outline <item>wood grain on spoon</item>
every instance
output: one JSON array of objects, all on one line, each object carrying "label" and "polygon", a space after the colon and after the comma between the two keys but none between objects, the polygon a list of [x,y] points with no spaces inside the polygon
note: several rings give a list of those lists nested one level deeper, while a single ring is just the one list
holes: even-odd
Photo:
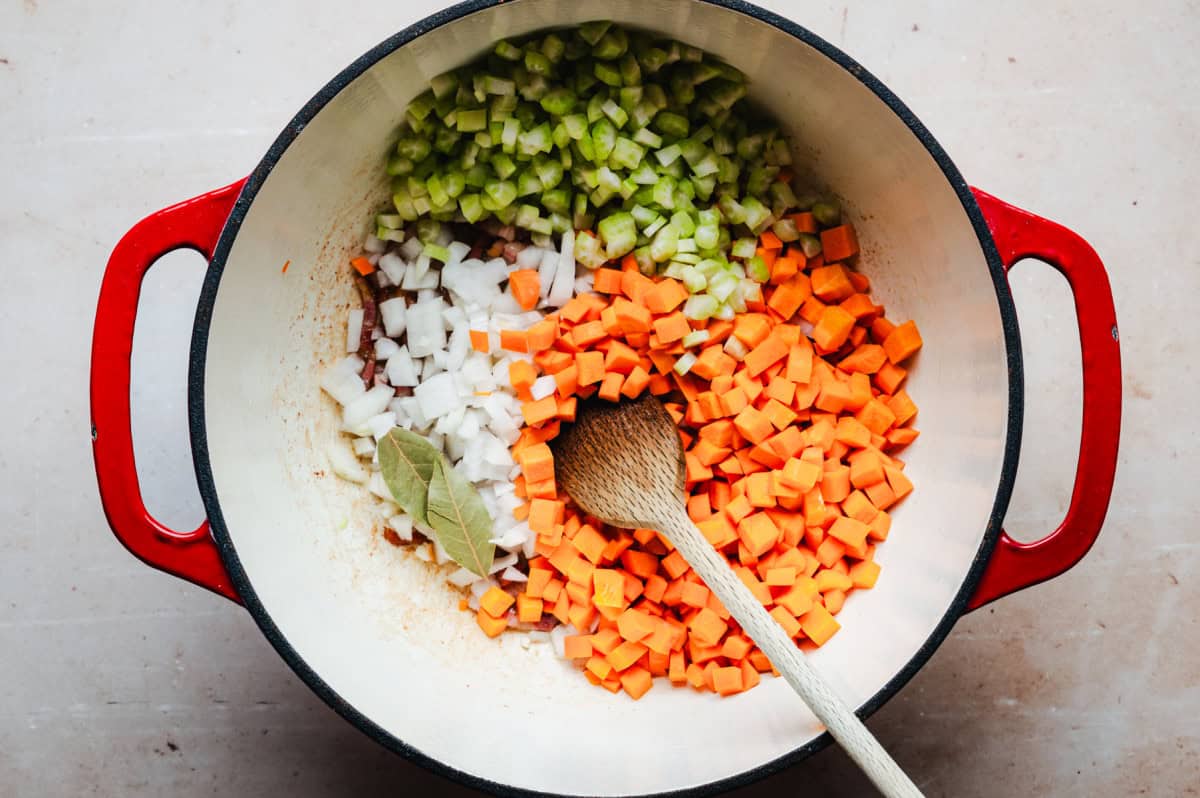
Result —
[{"label": "wood grain on spoon", "polygon": [[886,796],[921,796],[917,788],[850,709],[811,667],[800,650],[686,515],[684,492],[684,456],[679,432],[665,408],[652,396],[617,404],[596,400],[580,404],[575,424],[567,426],[552,443],[557,482],[581,509],[610,525],[623,528],[651,528],[663,533],[836,739]]}]

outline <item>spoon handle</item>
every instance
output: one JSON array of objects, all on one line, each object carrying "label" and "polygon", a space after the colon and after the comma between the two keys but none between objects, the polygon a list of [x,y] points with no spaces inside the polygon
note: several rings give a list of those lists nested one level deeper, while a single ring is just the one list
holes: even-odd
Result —
[{"label": "spoon handle", "polygon": [[861,769],[887,798],[919,798],[922,793],[853,712],[810,665],[804,654],[686,515],[681,508],[662,520],[662,531],[770,661]]}]

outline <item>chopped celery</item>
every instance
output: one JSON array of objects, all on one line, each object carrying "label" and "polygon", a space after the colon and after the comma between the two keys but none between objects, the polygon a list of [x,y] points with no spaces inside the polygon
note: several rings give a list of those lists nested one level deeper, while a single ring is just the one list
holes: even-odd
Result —
[{"label": "chopped celery", "polygon": [[575,93],[566,88],[558,88],[548,91],[540,100],[540,105],[546,112],[554,116],[563,116],[570,113],[577,101]]},{"label": "chopped celery", "polygon": [[[680,376],[684,376],[688,373],[698,360],[698,357],[692,353],[686,352],[678,358],[673,367],[673,371]],[[690,298],[687,302],[691,302]]]},{"label": "chopped celery", "polygon": [[798,238],[799,243],[804,254],[808,258],[814,258],[822,252],[822,246],[820,238],[816,235],[805,233],[801,233]]},{"label": "chopped celery", "polygon": [[662,111],[655,116],[653,123],[654,127],[664,135],[678,139],[686,137],[689,131],[689,124],[687,118],[678,114],[666,111]]},{"label": "chopped celery", "polygon": [[683,346],[689,348],[707,342],[711,336],[710,330],[704,329],[702,330],[696,330],[687,334],[683,337],[681,342]]},{"label": "chopped celery", "polygon": [[484,185],[484,191],[492,200],[498,208],[506,207],[514,201],[517,195],[517,191],[516,187],[512,182],[505,180],[493,180]]},{"label": "chopped celery", "polygon": [[746,271],[748,276],[760,283],[765,282],[770,278],[770,270],[764,260],[761,256],[755,255],[746,261]]},{"label": "chopped celery", "polygon": [[426,243],[423,248],[422,254],[428,257],[432,260],[440,261],[444,263],[449,260],[449,251],[446,247],[431,243]]},{"label": "chopped celery", "polygon": [[618,88],[622,85],[622,81],[619,69],[615,68],[610,64],[603,61],[596,61],[593,67],[593,75],[601,82],[612,87]]},{"label": "chopped celery", "polygon": [[696,229],[695,221],[691,215],[683,211],[679,211],[671,216],[670,222],[675,228],[679,235],[683,237],[691,237]]},{"label": "chopped celery", "polygon": [[636,244],[637,234],[637,227],[633,215],[624,211],[610,215],[600,221],[597,228],[599,234],[605,245],[605,253],[610,260],[618,258],[633,250]]},{"label": "chopped celery", "polygon": [[480,109],[478,110],[464,110],[457,113],[456,128],[459,132],[475,132],[487,129],[487,114],[486,110]]},{"label": "chopped celery", "polygon": [[[641,271],[648,274],[662,268],[688,275],[688,291],[718,293],[712,315],[745,307],[744,291],[733,284],[747,271],[740,261],[754,258],[757,236],[769,227],[783,240],[809,252],[819,239],[801,236],[791,215],[810,207],[822,229],[838,223],[842,215],[835,201],[793,192],[790,181],[777,179],[781,168],[791,162],[790,147],[774,122],[748,107],[745,76],[697,48],[596,20],[570,30],[499,41],[474,64],[433,78],[426,90],[407,105],[395,149],[384,166],[392,181],[394,208],[375,221],[375,229],[385,232],[413,222],[498,220],[536,235],[540,241],[572,227],[603,230],[594,243],[593,268],[611,253],[636,251]],[[756,262],[749,270],[756,280],[760,271]]]},{"label": "chopped celery", "polygon": [[630,170],[635,170],[640,166],[646,151],[639,145],[630,139],[623,137],[618,137],[611,153],[611,158],[618,165],[623,166]]},{"label": "chopped celery", "polygon": [[650,254],[655,261],[660,263],[668,260],[677,252],[678,234],[671,225],[664,224],[656,233],[650,247]]},{"label": "chopped celery", "polygon": [[681,276],[684,284],[689,292],[694,294],[704,290],[707,286],[707,280],[704,275],[697,270],[694,266],[687,266],[681,270],[682,272]]},{"label": "chopped celery", "polygon": [[551,74],[553,67],[551,60],[543,53],[533,49],[527,49],[524,54],[524,64],[526,69],[531,73],[545,76]]},{"label": "chopped celery", "polygon": [[704,320],[710,318],[718,311],[720,304],[716,298],[705,294],[695,294],[686,301],[682,312],[686,318],[697,320]]},{"label": "chopped celery", "polygon": [[780,240],[786,243],[796,241],[799,237],[799,233],[795,221],[790,218],[785,218],[777,221],[772,224],[771,229]]},{"label": "chopped celery", "polygon": [[628,121],[628,114],[615,102],[611,98],[602,103],[601,109],[605,116],[609,118],[618,129],[623,128]]},{"label": "chopped celery", "polygon": [[580,36],[588,45],[595,46],[610,28],[612,24],[610,21],[589,21],[581,24],[578,30]]},{"label": "chopped celery", "polygon": [[811,212],[818,223],[824,227],[831,227],[839,224],[841,214],[839,205],[833,201],[822,201],[813,204]]},{"label": "chopped celery", "polygon": [[636,204],[629,210],[639,228],[644,229],[658,217],[657,213],[651,209]]},{"label": "chopped celery", "polygon": [[592,159],[594,163],[604,163],[612,152],[616,142],[616,129],[608,119],[602,118],[593,125],[591,131],[591,136],[594,148],[594,155]]}]

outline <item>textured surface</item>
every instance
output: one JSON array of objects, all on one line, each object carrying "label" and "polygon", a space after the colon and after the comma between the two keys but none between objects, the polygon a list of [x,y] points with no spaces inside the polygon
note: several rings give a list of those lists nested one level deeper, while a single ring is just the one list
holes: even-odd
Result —
[{"label": "textured surface", "polygon": [[[358,54],[436,4],[363,2],[350,15],[335,4],[57,3],[14,0],[0,7],[0,246],[9,279],[0,303],[0,360],[7,375],[0,454],[0,792],[7,795],[344,795],[355,791],[469,795],[385,753],[338,718],[295,680],[242,611],[221,599],[149,571],[113,542],[98,507],[87,442],[87,344],[101,268],[115,239],[146,212],[245,175],[289,117],[323,83]],[[909,686],[872,719],[871,728],[929,795],[1186,795],[1200,783],[1198,579],[1197,513],[1188,502],[1200,464],[1195,336],[1180,323],[1200,289],[1193,231],[1200,87],[1200,24],[1193,4],[1155,2],[1131,9],[1108,0],[1080,11],[1024,1],[971,10],[924,2],[837,4],[765,2],[844,48],[895,90],[935,134],[970,181],[1010,201],[1066,223],[1089,239],[1109,265],[1123,338],[1126,403],[1121,465],[1106,530],[1085,562],[1063,577],[969,615]],[[1068,292],[1047,269],[1028,263],[1012,273],[1028,365],[1026,440],[1008,527],[1017,536],[1034,537],[1053,526],[1065,509],[1078,430],[1077,352]],[[143,411],[139,446],[150,502],[168,522],[199,520],[183,431],[183,356],[198,281],[185,254],[152,277],[160,304],[140,328],[134,405]],[[865,795],[870,788],[842,753],[832,749],[738,796],[779,794]]]}]

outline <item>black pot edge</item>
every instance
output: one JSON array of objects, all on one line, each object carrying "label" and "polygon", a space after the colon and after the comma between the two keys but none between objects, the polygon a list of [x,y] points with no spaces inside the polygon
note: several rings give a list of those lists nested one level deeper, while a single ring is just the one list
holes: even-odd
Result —
[{"label": "black pot edge", "polygon": [[[345,700],[311,669],[284,637],[257,596],[239,560],[221,512],[207,448],[204,402],[205,363],[212,312],[225,262],[250,205],[276,163],[300,132],[335,95],[379,60],[420,35],[472,13],[500,4],[506,0],[467,0],[436,13],[391,36],[353,62],[326,85],[290,121],[247,180],[217,244],[204,281],[196,313],[190,357],[188,409],[195,470],[200,491],[217,546],[240,597],[267,639],[298,676],[331,708],[377,742],[422,767],[461,784],[503,797],[537,798],[553,795],[509,786],[463,772],[429,756],[382,729]],[[1017,318],[1006,275],[988,227],[968,184],[940,145],[912,112],[876,77],[836,47],[791,20],[741,0],[695,0],[729,9],[770,24],[811,46],[848,71],[891,108],[923,144],[951,184],[973,226],[990,269],[1001,313],[1009,370],[1009,413],[1002,473],[984,539],[958,593],[934,631],[904,667],[855,713],[866,719],[896,694],[932,656],[965,610],[999,536],[1015,478],[1023,417],[1023,370]],[[826,732],[798,749],[740,774],[694,787],[653,794],[653,798],[699,798],[746,786],[790,767],[829,745],[833,739]]]}]

